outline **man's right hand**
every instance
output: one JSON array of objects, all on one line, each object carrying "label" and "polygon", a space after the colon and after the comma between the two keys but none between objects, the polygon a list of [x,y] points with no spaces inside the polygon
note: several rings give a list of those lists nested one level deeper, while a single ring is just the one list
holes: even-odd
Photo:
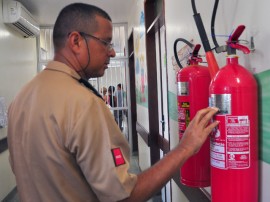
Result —
[{"label": "man's right hand", "polygon": [[199,151],[199,150],[211,132],[219,123],[218,121],[213,122],[209,124],[209,123],[212,118],[219,110],[219,109],[214,107],[210,107],[198,111],[194,118],[193,119],[189,124],[182,138],[178,147],[185,150],[192,155]]}]

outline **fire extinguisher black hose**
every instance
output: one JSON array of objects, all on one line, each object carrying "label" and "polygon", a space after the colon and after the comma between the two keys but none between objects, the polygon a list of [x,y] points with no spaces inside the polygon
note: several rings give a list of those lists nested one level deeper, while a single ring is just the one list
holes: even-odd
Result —
[{"label": "fire extinguisher black hose", "polygon": [[181,38],[177,38],[174,43],[174,53],[175,59],[177,63],[181,70],[183,67],[184,66],[182,66],[180,61],[178,57],[177,50],[177,44],[180,40],[181,41],[185,43],[192,48],[193,48],[194,45],[185,39]]},{"label": "fire extinguisher black hose", "polygon": [[193,16],[199,33],[201,40],[203,46],[206,54],[206,58],[209,66],[209,71],[212,79],[215,76],[219,69],[219,68],[214,55],[211,49],[210,44],[208,40],[204,26],[202,20],[200,16],[197,12],[195,4],[195,0],[191,0],[193,10],[194,14]]},{"label": "fire extinguisher black hose", "polygon": [[205,29],[200,15],[201,14],[197,13],[197,12],[195,4],[195,0],[191,0],[193,12],[194,14],[193,16],[199,33],[205,52],[212,51],[210,45]]},{"label": "fire extinguisher black hose", "polygon": [[211,22],[211,34],[213,42],[215,46],[215,48],[214,48],[217,54],[218,53],[225,52],[227,51],[227,47],[226,45],[220,46],[219,45],[216,39],[215,28],[215,24],[216,14],[219,2],[219,0],[215,0],[215,2],[212,15]]},{"label": "fire extinguisher black hose", "polygon": [[211,22],[211,33],[213,42],[216,48],[220,46],[219,45],[216,39],[215,30],[215,24],[216,14],[219,2],[219,0],[215,0],[215,2],[212,15]]},{"label": "fire extinguisher black hose", "polygon": [[196,7],[195,2],[194,0],[191,0],[192,7],[194,15],[197,14],[198,14],[197,11]]}]

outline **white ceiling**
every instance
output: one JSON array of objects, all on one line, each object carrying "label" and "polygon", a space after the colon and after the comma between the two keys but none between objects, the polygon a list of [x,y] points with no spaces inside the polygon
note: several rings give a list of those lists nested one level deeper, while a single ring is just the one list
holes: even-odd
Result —
[{"label": "white ceiling", "polygon": [[[53,25],[55,21],[58,14],[63,7],[71,3],[77,2],[79,1],[67,0],[17,0],[20,2],[28,9],[41,26],[48,26]],[[128,14],[131,8],[131,2],[135,0],[80,0],[79,2],[91,4],[99,7],[105,10],[111,16],[113,23],[118,23],[127,22],[128,20]]]}]

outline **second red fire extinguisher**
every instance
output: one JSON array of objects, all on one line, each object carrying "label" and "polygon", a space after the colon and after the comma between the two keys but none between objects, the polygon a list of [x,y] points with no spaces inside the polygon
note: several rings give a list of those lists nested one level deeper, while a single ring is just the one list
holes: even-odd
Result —
[{"label": "second red fire extinguisher", "polygon": [[[185,68],[182,68],[176,52],[176,40],[174,47],[175,57],[178,64],[181,69],[177,74],[177,89],[178,112],[179,134],[179,138],[181,139],[184,133],[186,128],[197,112],[200,109],[208,107],[209,86],[211,78],[207,67],[198,64],[203,61],[198,55],[200,45],[196,45],[191,56],[189,60],[189,66]],[[182,167],[180,173],[181,179],[181,183],[188,186],[195,187],[205,187],[210,186],[210,156],[209,158],[210,139],[208,139],[197,154],[188,159]],[[177,39],[186,43],[190,46],[194,46],[183,39]]]},{"label": "second red fire extinguisher", "polygon": [[239,44],[238,39],[245,28],[243,25],[238,27],[229,39],[227,43],[228,50],[227,65],[218,72],[211,82],[209,90],[210,96],[210,106],[214,106],[220,108],[220,113],[215,116],[215,119],[221,122],[211,136],[211,193],[213,202],[258,202],[258,111],[258,97],[256,80],[250,72],[242,66],[238,64],[238,57],[236,54],[236,49],[243,51],[245,53],[249,53],[249,49]]}]

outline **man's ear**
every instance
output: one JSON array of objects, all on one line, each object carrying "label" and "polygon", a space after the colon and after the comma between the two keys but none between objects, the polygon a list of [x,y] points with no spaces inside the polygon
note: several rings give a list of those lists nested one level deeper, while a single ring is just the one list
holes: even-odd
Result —
[{"label": "man's ear", "polygon": [[73,52],[74,51],[76,54],[79,50],[80,52],[80,50],[82,43],[83,38],[81,36],[78,32],[71,32],[69,36],[68,41],[69,46]]}]

